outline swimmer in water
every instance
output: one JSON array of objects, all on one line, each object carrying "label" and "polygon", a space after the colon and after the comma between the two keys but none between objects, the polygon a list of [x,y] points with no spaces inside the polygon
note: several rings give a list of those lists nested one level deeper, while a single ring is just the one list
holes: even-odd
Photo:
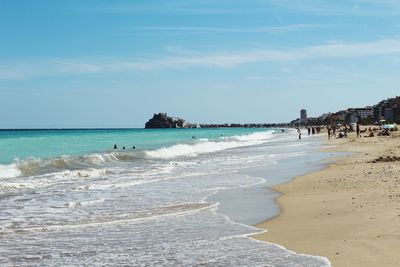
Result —
[{"label": "swimmer in water", "polygon": [[115,144],[113,148],[116,149],[117,149],[117,145]]}]

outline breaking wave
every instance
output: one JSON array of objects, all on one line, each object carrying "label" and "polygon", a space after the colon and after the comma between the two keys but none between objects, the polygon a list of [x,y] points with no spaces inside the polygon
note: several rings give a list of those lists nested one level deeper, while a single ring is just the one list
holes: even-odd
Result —
[{"label": "breaking wave", "polygon": [[[66,175],[87,177],[90,176],[97,176],[98,172],[92,170],[101,168],[108,163],[115,163],[119,162],[152,159],[172,159],[182,157],[193,157],[197,155],[217,152],[229,149],[262,144],[271,139],[274,134],[273,130],[268,132],[258,132],[250,134],[227,137],[222,137],[214,140],[206,139],[200,139],[195,141],[195,143],[183,143],[157,149],[153,150],[141,150],[121,152],[117,151],[102,153],[96,153],[79,156],[62,156],[48,159],[30,158],[22,160],[16,159],[12,164],[4,165],[0,165],[0,178],[11,178],[24,176],[44,175],[42,174],[65,172]],[[86,173],[85,170],[91,170]]]},{"label": "breaking wave", "polygon": [[17,164],[13,163],[14,164],[4,165],[0,165],[0,178],[11,178],[16,177],[21,175],[21,171],[18,168]]},{"label": "breaking wave", "polygon": [[166,147],[150,151],[146,151],[146,155],[150,158],[169,159],[185,156],[194,156],[202,154],[217,152],[229,149],[247,146],[258,145],[266,142],[273,137],[273,131],[269,132],[263,132],[250,134],[246,135],[227,137],[222,137],[221,139],[217,140],[210,141],[208,140],[193,144],[178,144],[170,147]]}]

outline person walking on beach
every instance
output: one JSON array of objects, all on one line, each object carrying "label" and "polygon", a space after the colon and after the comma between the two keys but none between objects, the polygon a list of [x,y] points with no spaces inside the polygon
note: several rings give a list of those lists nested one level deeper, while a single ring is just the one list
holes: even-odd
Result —
[{"label": "person walking on beach", "polygon": [[302,136],[301,132],[299,132],[299,140],[303,139],[302,138],[301,136]]},{"label": "person walking on beach", "polygon": [[357,138],[361,137],[360,130],[360,126],[358,122],[357,122],[356,126],[356,130]]},{"label": "person walking on beach", "polygon": [[309,126],[308,128],[308,136],[310,136],[311,132],[311,130]]},{"label": "person walking on beach", "polygon": [[330,141],[331,135],[331,128],[329,127],[327,128],[328,134],[328,138]]}]

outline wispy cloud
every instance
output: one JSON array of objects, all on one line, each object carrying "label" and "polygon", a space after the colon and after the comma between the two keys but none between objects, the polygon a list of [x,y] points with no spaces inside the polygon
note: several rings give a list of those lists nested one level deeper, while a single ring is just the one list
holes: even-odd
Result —
[{"label": "wispy cloud", "polygon": [[291,24],[293,25],[273,26],[263,27],[241,28],[217,27],[190,27],[156,26],[140,26],[130,28],[136,31],[146,31],[169,32],[173,32],[206,33],[278,33],[296,31],[311,29],[315,29],[322,28],[331,27],[331,25],[321,24]]},{"label": "wispy cloud", "polygon": [[346,1],[342,1],[308,0],[297,1],[287,0],[274,0],[264,3],[265,6],[276,7],[289,11],[301,12],[321,16],[381,16],[400,15],[400,2],[397,0],[368,0]]},{"label": "wispy cloud", "polygon": [[300,1],[286,0],[272,0],[268,1],[258,0],[238,0],[234,2],[226,0],[212,1],[187,1],[162,1],[155,4],[151,1],[147,2],[124,4],[125,5],[116,4],[112,4],[96,7],[92,9],[98,12],[109,13],[127,14],[134,13],[154,13],[187,14],[192,14],[221,15],[225,14],[230,15],[257,14],[271,14],[276,17],[276,10],[281,11],[312,14],[319,16],[371,16],[400,15],[400,2],[397,0],[359,0],[355,1],[339,0],[335,1],[317,0],[304,0]]},{"label": "wispy cloud", "polygon": [[296,62],[313,59],[351,58],[375,56],[396,55],[400,55],[400,40],[390,40],[386,39],[373,42],[359,43],[337,43],[289,49],[264,49],[235,52],[217,52],[176,54],[172,55],[148,58],[118,59],[100,59],[94,60],[72,59],[57,59],[35,60],[35,62],[12,62],[0,64],[0,79],[5,80],[12,80],[25,79],[40,76],[69,75],[86,74],[100,74],[126,72],[140,72],[164,69],[180,69],[200,67],[205,68],[234,68],[244,64],[276,62]]},{"label": "wispy cloud", "polygon": [[104,13],[128,14],[145,13],[149,12],[152,13],[188,14],[209,14],[207,15],[216,14],[237,14],[240,10],[233,8],[231,3],[226,2],[222,1],[218,2],[214,1],[191,1],[162,1],[155,3],[151,1],[141,2],[132,2],[128,4],[110,4],[94,7],[89,10]]}]

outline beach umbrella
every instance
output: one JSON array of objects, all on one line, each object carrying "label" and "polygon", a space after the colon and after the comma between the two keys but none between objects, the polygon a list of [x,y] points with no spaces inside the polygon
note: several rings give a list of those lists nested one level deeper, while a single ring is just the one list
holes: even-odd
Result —
[{"label": "beach umbrella", "polygon": [[398,128],[396,124],[387,124],[382,127],[385,129],[394,131],[392,130],[398,130]]}]

